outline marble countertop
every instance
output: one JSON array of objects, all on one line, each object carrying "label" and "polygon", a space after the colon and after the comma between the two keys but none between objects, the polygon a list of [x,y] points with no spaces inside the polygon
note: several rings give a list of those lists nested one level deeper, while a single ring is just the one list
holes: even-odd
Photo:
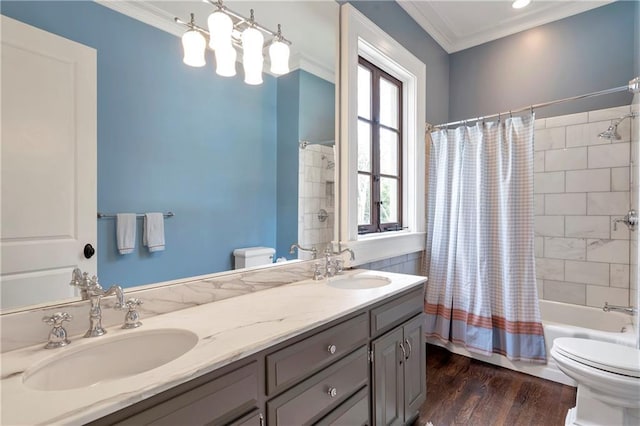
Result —
[{"label": "marble countertop", "polygon": [[[362,290],[348,290],[331,287],[324,281],[303,281],[148,318],[142,318],[143,325],[140,329],[126,330],[115,327],[108,328],[108,335],[89,340],[76,335],[69,346],[53,350],[44,350],[41,344],[2,354],[0,390],[2,407],[0,422],[9,425],[30,424],[82,424],[102,417],[291,338],[423,283],[424,277],[376,271],[353,270],[345,274],[367,274],[387,277],[392,281],[390,285]],[[157,368],[128,377],[100,382],[89,387],[59,391],[32,390],[23,384],[23,373],[34,365],[40,365],[67,352],[118,336],[165,328],[186,329],[196,334],[199,339],[195,347],[180,357]]]}]

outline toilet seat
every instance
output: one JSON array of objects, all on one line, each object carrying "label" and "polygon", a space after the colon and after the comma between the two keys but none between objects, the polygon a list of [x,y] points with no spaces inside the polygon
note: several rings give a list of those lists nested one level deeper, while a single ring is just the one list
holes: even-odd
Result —
[{"label": "toilet seat", "polygon": [[577,338],[568,338],[564,337],[555,339],[553,343],[556,351],[568,358],[585,365],[614,374],[637,378],[640,378],[640,350],[634,348],[606,342]]}]

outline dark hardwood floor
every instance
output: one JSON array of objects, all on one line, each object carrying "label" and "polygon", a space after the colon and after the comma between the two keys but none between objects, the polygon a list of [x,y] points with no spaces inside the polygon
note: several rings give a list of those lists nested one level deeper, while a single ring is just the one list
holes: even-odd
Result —
[{"label": "dark hardwood floor", "polygon": [[574,388],[499,367],[459,355],[453,354],[437,346],[427,345],[427,398],[414,425],[425,425],[430,421],[435,426],[462,425],[485,426],[503,425],[514,426],[536,425],[547,426],[563,426],[567,410],[575,405],[576,392]]}]

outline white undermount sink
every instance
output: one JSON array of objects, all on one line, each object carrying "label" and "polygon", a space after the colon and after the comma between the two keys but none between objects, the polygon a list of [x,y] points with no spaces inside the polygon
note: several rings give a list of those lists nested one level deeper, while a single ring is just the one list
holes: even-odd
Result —
[{"label": "white undermount sink", "polygon": [[353,275],[337,276],[328,279],[328,285],[340,289],[370,289],[385,286],[391,283],[391,280],[385,277],[363,273]]},{"label": "white undermount sink", "polygon": [[151,330],[137,331],[122,336],[112,337],[108,335],[103,337],[92,338],[96,341],[75,350],[70,346],[60,349],[52,350],[52,356],[56,351],[60,351],[56,356],[27,370],[23,376],[24,385],[33,389],[56,391],[88,387],[104,381],[127,377],[159,367],[183,355],[195,346],[198,340],[198,336],[188,330],[176,329]]}]

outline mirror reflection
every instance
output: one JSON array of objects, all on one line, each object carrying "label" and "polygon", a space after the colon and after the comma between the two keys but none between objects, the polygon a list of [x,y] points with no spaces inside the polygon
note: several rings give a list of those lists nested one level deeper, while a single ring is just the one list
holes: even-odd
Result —
[{"label": "mirror reflection", "polygon": [[[2,48],[2,198],[2,310],[77,297],[68,285],[73,267],[98,274],[104,287],[117,283],[124,288],[234,269],[234,249],[261,247],[273,248],[273,260],[297,258],[288,252],[292,243],[321,246],[333,238],[335,170],[334,144],[335,66],[338,6],[334,1],[264,2],[227,1],[225,5],[248,16],[253,7],[256,21],[273,30],[280,24],[291,45],[290,73],[278,76],[269,73],[269,64],[265,62],[262,85],[245,84],[242,64],[238,61],[234,78],[215,74],[215,54],[208,48],[205,54],[207,66],[195,68],[184,65],[181,38],[185,28],[172,22],[174,16],[186,20],[193,12],[198,25],[204,28],[212,5],[198,1],[151,2],[3,2],[2,15],[95,50],[94,149],[97,159],[84,161],[74,149],[85,141],[70,127],[59,134],[66,152],[48,149],[51,121],[85,128],[91,120],[91,108],[85,109],[73,82],[69,84],[73,99],[62,102],[72,113],[65,117],[57,80],[44,78],[45,67],[29,61],[16,61],[9,72],[8,52]],[[165,250],[152,251],[144,244],[145,212],[174,213],[163,221]],[[116,233],[117,213],[136,213],[131,252],[120,255]],[[4,94],[23,91],[13,78],[27,78],[19,84],[42,83],[30,102],[11,113],[14,102]],[[61,240],[72,245],[70,259],[59,260],[60,250],[29,255],[31,248]],[[36,128],[39,136],[29,136],[33,151],[16,152],[8,142],[14,136],[15,146],[27,146],[23,130]],[[93,187],[93,196],[81,197],[53,184]],[[88,222],[89,237],[79,237],[80,224]],[[37,101],[43,92],[53,97],[54,103]],[[17,169],[26,175],[38,174],[25,183]],[[96,251],[86,260],[86,244]],[[120,13],[125,9],[136,14],[136,19]],[[26,259],[41,262],[35,266],[26,265]],[[97,220],[97,211],[109,216]],[[79,120],[83,110],[90,119]]]}]

